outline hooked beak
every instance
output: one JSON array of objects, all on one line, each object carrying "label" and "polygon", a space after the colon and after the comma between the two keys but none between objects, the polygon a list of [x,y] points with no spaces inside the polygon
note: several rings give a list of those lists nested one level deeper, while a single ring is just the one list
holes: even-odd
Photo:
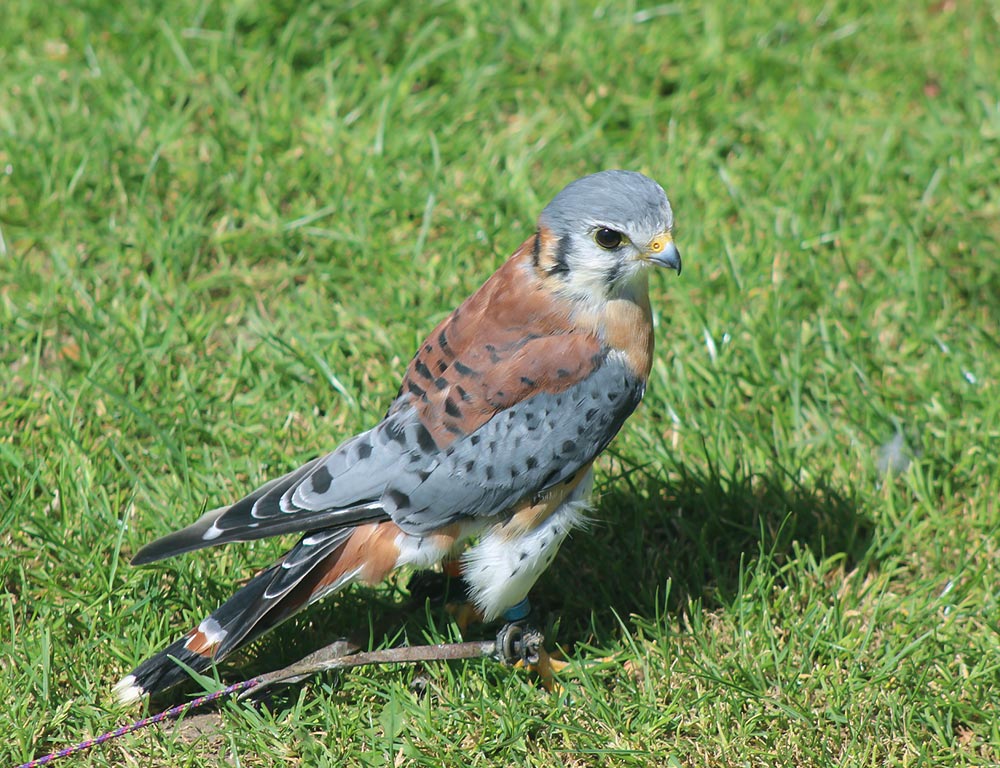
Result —
[{"label": "hooked beak", "polygon": [[653,239],[650,243],[647,250],[649,261],[658,266],[674,269],[679,276],[681,274],[682,264],[680,253],[670,233],[665,233]]}]

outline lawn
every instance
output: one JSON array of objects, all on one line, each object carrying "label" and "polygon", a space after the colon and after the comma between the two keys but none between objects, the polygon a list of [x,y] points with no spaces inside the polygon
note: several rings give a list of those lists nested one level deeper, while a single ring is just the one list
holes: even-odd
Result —
[{"label": "lawn", "polygon": [[[551,693],[527,675],[483,661],[324,674],[289,689],[264,708],[234,703],[179,728],[148,729],[67,760],[66,765],[669,766],[950,766],[1000,763],[1000,4],[989,2],[667,3],[292,2],[58,3],[6,0],[0,32],[0,734],[0,765],[15,764],[138,718],[143,710],[115,705],[110,687],[138,662],[199,620],[291,541],[273,540],[203,551],[138,570],[127,561],[141,545],[319,453],[380,419],[419,340],[532,232],[539,209],[570,179],[605,167],[639,169],[663,183],[674,203],[684,274],[653,277],[657,351],[646,399],[599,464],[593,526],[571,538],[532,594],[540,624],[574,664]],[[404,574],[378,590],[354,589],[313,609],[218,669],[227,682],[288,663],[343,634],[360,632],[373,647],[455,638],[458,630],[440,605],[412,600]]]}]

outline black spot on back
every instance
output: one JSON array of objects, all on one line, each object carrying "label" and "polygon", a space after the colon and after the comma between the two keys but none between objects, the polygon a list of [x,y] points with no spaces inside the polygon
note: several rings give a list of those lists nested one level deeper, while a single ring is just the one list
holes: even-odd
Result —
[{"label": "black spot on back", "polygon": [[416,396],[426,400],[426,391],[410,379],[407,383],[407,388],[410,392]]},{"label": "black spot on back", "polygon": [[465,365],[460,360],[456,360],[453,365],[456,372],[463,376],[476,377],[480,375],[477,371]]},{"label": "black spot on back", "polygon": [[419,447],[424,453],[431,453],[437,451],[437,446],[431,434],[423,424],[417,423],[414,429],[415,436]]},{"label": "black spot on back", "polygon": [[449,346],[445,329],[442,329],[438,337],[438,344],[443,354],[450,357],[454,357],[454,353]]},{"label": "black spot on back", "polygon": [[414,368],[415,372],[423,378],[428,380],[432,380],[433,376],[422,360],[418,359],[415,363]]},{"label": "black spot on back", "polygon": [[312,472],[310,477],[312,488],[314,493],[321,494],[325,493],[329,488],[332,482],[332,477],[325,465],[321,464]]}]

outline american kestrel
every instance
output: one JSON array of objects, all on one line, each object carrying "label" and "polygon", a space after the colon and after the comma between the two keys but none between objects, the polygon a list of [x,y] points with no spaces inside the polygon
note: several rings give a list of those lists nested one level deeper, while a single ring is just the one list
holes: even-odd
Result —
[{"label": "american kestrel", "polygon": [[583,521],[593,477],[592,465],[642,399],[651,365],[654,341],[647,282],[652,266],[681,271],[681,258],[672,238],[673,214],[665,192],[656,182],[638,173],[613,169],[568,184],[540,214],[537,229],[491,277],[431,332],[408,366],[396,397],[381,423],[296,470],[266,484],[234,504],[209,511],[191,525],[142,547],[132,560],[136,566],[205,547],[287,534],[303,536],[279,561],[265,569],[190,632],[137,667],[115,687],[120,701],[131,701],[181,682],[188,674],[173,659],[199,671],[256,638],[310,604],[354,582],[373,585],[401,566],[426,568],[459,555],[470,599],[487,619],[522,620],[527,613],[527,595],[569,532]]}]

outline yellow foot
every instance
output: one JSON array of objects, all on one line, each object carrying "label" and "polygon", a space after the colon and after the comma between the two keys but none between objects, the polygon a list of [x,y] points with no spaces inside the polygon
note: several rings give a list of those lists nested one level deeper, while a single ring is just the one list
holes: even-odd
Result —
[{"label": "yellow foot", "polygon": [[521,660],[514,664],[514,668],[520,668],[537,674],[542,686],[549,692],[558,692],[562,690],[562,686],[555,680],[555,676],[573,665],[569,662],[555,658],[546,651],[544,647],[539,647],[537,653],[537,660],[529,663]]},{"label": "yellow foot", "polygon": [[538,656],[538,661],[535,665],[535,668],[543,687],[550,692],[562,692],[562,686],[555,680],[555,676],[571,666],[569,662],[552,657],[544,648],[540,648]]},{"label": "yellow foot", "polygon": [[570,662],[549,654],[544,648],[539,647],[537,660],[530,663],[519,661],[514,666],[537,674],[542,685],[549,692],[560,692],[562,687],[555,678],[568,670],[572,671],[581,666],[604,665],[621,665],[622,671],[630,678],[637,681],[641,681],[643,677],[641,667],[634,662],[627,660],[622,664],[619,654],[580,662]]}]

